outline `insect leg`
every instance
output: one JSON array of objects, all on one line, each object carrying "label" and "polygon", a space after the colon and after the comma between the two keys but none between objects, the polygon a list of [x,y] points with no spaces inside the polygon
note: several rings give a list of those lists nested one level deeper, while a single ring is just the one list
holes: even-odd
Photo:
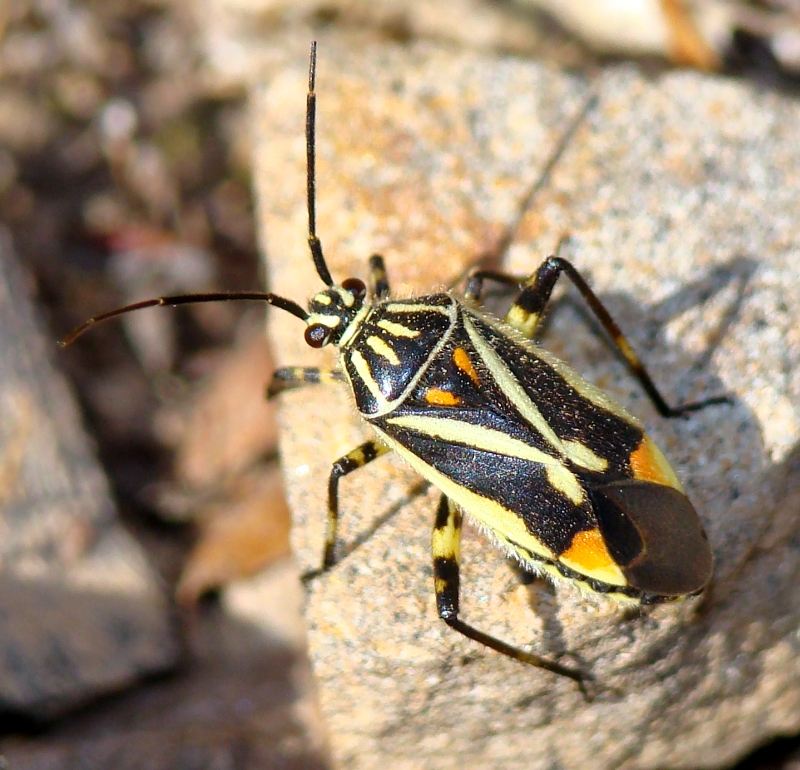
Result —
[{"label": "insect leg", "polygon": [[660,414],[666,417],[676,417],[713,404],[730,403],[730,398],[725,396],[712,397],[699,402],[685,404],[673,407],[668,404],[654,383],[641,360],[611,315],[574,266],[564,258],[552,256],[545,260],[535,273],[528,280],[506,316],[506,322],[528,337],[533,337],[541,320],[544,308],[549,299],[557,279],[564,272],[581,294],[592,311],[609,335]]},{"label": "insect leg", "polygon": [[515,647],[476,629],[459,619],[459,570],[462,517],[460,511],[446,496],[442,494],[437,510],[432,536],[433,571],[438,614],[450,627],[467,637],[515,660],[548,670],[576,681],[583,692],[585,681],[588,677],[577,670],[563,666],[555,662]]},{"label": "insect leg", "polygon": [[338,519],[338,488],[339,480],[344,476],[366,465],[389,451],[388,447],[374,440],[365,442],[334,462],[329,479],[328,496],[328,508],[325,540],[322,564],[322,569],[327,570],[335,564],[335,546],[337,537]]},{"label": "insect leg", "polygon": [[284,367],[275,370],[273,377],[266,391],[267,399],[270,399],[287,390],[291,390],[306,384],[326,384],[334,382],[345,382],[344,373],[338,370],[327,370],[316,367]]},{"label": "insect leg", "polygon": [[388,296],[390,292],[390,288],[385,268],[384,260],[381,255],[375,254],[369,258],[369,288],[370,296],[376,299],[382,299]]},{"label": "insect leg", "polygon": [[467,277],[465,292],[465,300],[476,302],[479,301],[483,288],[483,281],[489,280],[509,286],[520,288],[523,286],[526,280],[526,276],[516,276],[501,272],[488,269],[477,268],[470,271]]}]

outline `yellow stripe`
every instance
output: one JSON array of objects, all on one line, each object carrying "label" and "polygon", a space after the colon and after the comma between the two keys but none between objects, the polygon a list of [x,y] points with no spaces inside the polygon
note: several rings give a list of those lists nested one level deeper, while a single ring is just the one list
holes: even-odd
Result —
[{"label": "yellow stripe", "polygon": [[419,457],[409,451],[398,442],[376,428],[381,440],[400,455],[417,472],[436,486],[456,504],[489,530],[496,532],[498,536],[515,541],[531,552],[543,558],[554,559],[554,554],[528,531],[523,520],[517,513],[504,507],[494,500],[479,495],[458,484],[426,463]]},{"label": "yellow stripe", "polygon": [[401,363],[394,350],[383,340],[379,337],[371,334],[366,340],[366,344],[378,355],[390,362],[393,366],[397,366]]},{"label": "yellow stripe", "polygon": [[449,508],[449,514],[447,524],[441,528],[433,528],[431,547],[433,557],[453,558],[458,564],[460,561],[460,531],[453,526],[453,519],[454,511],[451,503],[448,502]]},{"label": "yellow stripe", "polygon": [[588,470],[596,472],[602,472],[608,469],[608,460],[598,455],[588,446],[578,441],[570,440],[563,440],[562,444],[567,457],[574,463]]},{"label": "yellow stripe", "polygon": [[[605,393],[597,387],[580,376],[554,355],[527,339],[523,338],[515,339],[511,337],[513,341],[526,351],[540,359],[557,373],[584,399],[640,429],[642,424],[623,407],[614,401]],[[488,324],[495,327],[498,333],[503,334],[505,330],[492,319],[484,317],[481,319]]]},{"label": "yellow stripe", "polygon": [[491,345],[486,342],[471,322],[465,316],[464,321],[466,329],[474,346],[485,363],[491,375],[503,392],[526,419],[559,454],[565,453],[561,442],[551,427],[544,418],[539,410],[510,370]]},{"label": "yellow stripe", "polygon": [[418,414],[386,418],[388,422],[394,425],[451,442],[457,442],[478,449],[510,457],[517,457],[536,463],[560,468],[572,475],[561,463],[558,459],[502,432],[481,426],[476,426],[456,419],[422,416]]},{"label": "yellow stripe", "polygon": [[[378,401],[378,408],[370,414],[361,413],[365,419],[369,420],[378,418],[390,412],[412,392],[426,372],[431,362],[436,360],[441,350],[448,342],[455,324],[457,307],[454,303],[447,308],[440,308],[432,306],[417,305],[417,308],[437,310],[442,310],[451,320],[425,361],[411,377],[402,393],[390,401],[381,394],[379,399],[377,385],[371,375],[368,365],[362,356],[360,362],[353,357],[353,363],[357,367],[357,371]],[[369,323],[370,315],[377,309],[379,313],[387,306],[380,304],[376,306],[364,306],[355,317],[345,331],[339,346],[341,351],[354,340],[360,340],[362,336],[356,336],[356,332],[365,324]],[[344,354],[345,358],[350,353],[348,349]]]},{"label": "yellow stripe", "polygon": [[[540,569],[555,582],[567,582],[589,594],[598,594],[593,587],[587,582],[573,578],[565,578],[556,567],[549,565],[541,565]],[[602,592],[602,598],[613,600],[624,606],[635,606],[641,604],[640,600],[622,593],[610,591],[612,592]]]},{"label": "yellow stripe", "polygon": [[320,384],[328,384],[337,383],[341,381],[341,372],[338,370],[329,370],[331,371],[320,370],[319,375],[319,380]]},{"label": "yellow stripe", "polygon": [[353,306],[355,300],[353,294],[347,290],[343,289],[339,286],[335,286],[331,289],[338,294],[342,301],[345,306],[349,308]]},{"label": "yellow stripe", "polygon": [[386,310],[391,313],[406,313],[425,312],[429,311],[436,312],[449,316],[451,312],[451,306],[440,306],[421,304],[412,304],[392,303],[385,306]]},{"label": "yellow stripe", "polygon": [[388,402],[380,390],[377,383],[372,376],[371,371],[367,362],[359,351],[355,349],[352,353],[350,358],[358,375],[363,383],[378,403],[381,408],[387,408]]},{"label": "yellow stripe", "polygon": [[412,329],[397,323],[384,319],[377,322],[377,326],[394,336],[398,337],[415,338],[420,335],[420,331]]},{"label": "yellow stripe", "polygon": [[343,333],[338,345],[341,351],[346,348],[353,337],[367,320],[372,311],[372,306],[366,303],[357,313]]},{"label": "yellow stripe", "polygon": [[321,324],[329,328],[335,328],[340,324],[341,320],[340,316],[331,314],[314,313],[309,315],[307,321],[307,325]]},{"label": "yellow stripe", "polygon": [[584,492],[579,480],[569,469],[562,465],[549,465],[545,468],[548,481],[554,488],[560,492],[576,505],[579,505],[584,502]]}]

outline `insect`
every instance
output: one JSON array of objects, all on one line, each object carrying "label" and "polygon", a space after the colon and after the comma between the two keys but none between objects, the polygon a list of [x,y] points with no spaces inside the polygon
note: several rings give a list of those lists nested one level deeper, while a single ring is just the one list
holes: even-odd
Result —
[{"label": "insect", "polygon": [[[439,617],[458,632],[511,658],[585,683],[585,673],[504,642],[466,623],[459,615],[459,569],[462,514],[467,513],[528,571],[578,583],[592,591],[632,604],[645,605],[699,594],[710,581],[713,555],[699,518],[670,465],[635,417],[533,342],[556,281],[562,274],[571,280],[608,333],[660,413],[670,418],[727,400],[724,396],[670,408],[612,317],[573,265],[557,255],[547,258],[532,275],[523,279],[493,270],[475,269],[467,276],[464,294],[449,291],[408,299],[392,299],[382,256],[370,256],[368,285],[354,276],[337,284],[330,274],[316,230],[315,183],[316,45],[311,46],[306,114],[308,244],[315,269],[325,288],[311,296],[307,311],[294,301],[272,293],[245,292],[184,295],[145,300],[91,318],[64,339],[68,345],[96,323],[136,310],[154,306],[228,300],[257,300],[287,311],[305,323],[305,340],[311,348],[338,347],[337,368],[293,367],[276,370],[269,395],[310,383],[340,382],[350,386],[358,412],[377,435],[335,461],[329,478],[327,518],[322,569],[334,566],[341,479],[392,450],[441,491],[432,534],[434,587]],[[479,305],[485,282],[518,287],[518,293],[503,321],[493,318]]]}]

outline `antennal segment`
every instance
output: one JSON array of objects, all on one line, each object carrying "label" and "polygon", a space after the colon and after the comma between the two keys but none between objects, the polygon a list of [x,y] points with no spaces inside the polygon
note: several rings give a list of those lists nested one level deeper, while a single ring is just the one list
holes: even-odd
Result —
[{"label": "antennal segment", "polygon": [[295,302],[270,293],[260,292],[215,292],[161,297],[142,301],[127,305],[91,318],[86,321],[72,331],[58,343],[62,347],[67,347],[91,328],[98,324],[118,316],[131,312],[151,307],[168,306],[223,301],[245,300],[265,302],[288,312],[304,321],[308,319],[308,313]]},{"label": "antennal segment", "polygon": [[315,159],[315,125],[316,103],[315,84],[316,62],[316,41],[312,41],[310,51],[308,87],[306,111],[306,141],[307,163],[307,204],[309,233],[308,242],[315,268],[322,281],[328,286],[332,286],[334,282],[324,259],[322,245],[316,234],[316,220],[315,197],[316,188]]}]

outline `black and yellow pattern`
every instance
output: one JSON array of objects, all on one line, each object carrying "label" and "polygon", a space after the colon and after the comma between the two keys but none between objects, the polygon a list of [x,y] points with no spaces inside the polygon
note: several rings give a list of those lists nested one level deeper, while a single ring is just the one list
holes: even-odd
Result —
[{"label": "black and yellow pattern", "polygon": [[[582,685],[587,675],[513,646],[472,627],[459,618],[459,573],[462,512],[474,518],[529,571],[571,581],[626,602],[644,604],[672,600],[701,592],[711,579],[713,557],[699,518],[666,459],[635,417],[532,341],[558,277],[566,274],[608,333],[660,413],[670,418],[726,399],[716,398],[675,408],[668,405],[610,314],[571,263],[557,255],[547,258],[528,279],[480,268],[469,275],[464,295],[448,292],[408,299],[393,299],[382,257],[370,257],[368,283],[352,277],[337,285],[328,269],[315,225],[315,50],[312,45],[306,119],[308,238],[312,261],[325,287],[310,298],[307,312],[295,302],[271,293],[251,292],[175,296],[144,301],[92,318],[65,339],[67,344],[96,323],[144,307],[236,299],[263,301],[304,320],[306,342],[315,349],[329,344],[339,347],[340,363],[334,371],[302,366],[277,370],[269,395],[305,384],[347,382],[359,413],[378,436],[335,461],[329,478],[327,526],[321,570],[335,565],[340,479],[392,449],[442,492],[432,535],[434,586],[439,617],[463,635],[517,660],[569,677]],[[479,302],[485,280],[520,288],[503,322],[482,312]]]},{"label": "black and yellow pattern", "polygon": [[[423,363],[405,369],[397,363],[399,388],[375,410],[378,381],[363,366],[356,382],[348,361],[356,354],[369,364],[374,360],[364,339],[372,331],[359,329],[342,355],[360,410],[385,442],[484,527],[493,532],[528,569],[555,567],[563,577],[580,580],[593,590],[648,604],[701,590],[709,578],[711,563],[709,549],[698,524],[691,528],[691,508],[673,472],[638,421],[557,360],[499,322],[459,304],[456,298],[445,293],[414,302],[429,302],[437,334],[428,338]],[[682,578],[655,562],[664,558],[649,537],[664,541],[673,523],[678,525],[696,547],[686,553],[695,570]],[[656,523],[639,506],[650,500],[657,509],[665,531],[647,530]],[[445,335],[440,334],[442,311],[449,299],[456,312]],[[681,521],[671,522],[662,509],[669,504]],[[381,306],[371,310],[370,325],[379,323]],[[386,365],[381,355],[376,368],[386,379]]]}]

